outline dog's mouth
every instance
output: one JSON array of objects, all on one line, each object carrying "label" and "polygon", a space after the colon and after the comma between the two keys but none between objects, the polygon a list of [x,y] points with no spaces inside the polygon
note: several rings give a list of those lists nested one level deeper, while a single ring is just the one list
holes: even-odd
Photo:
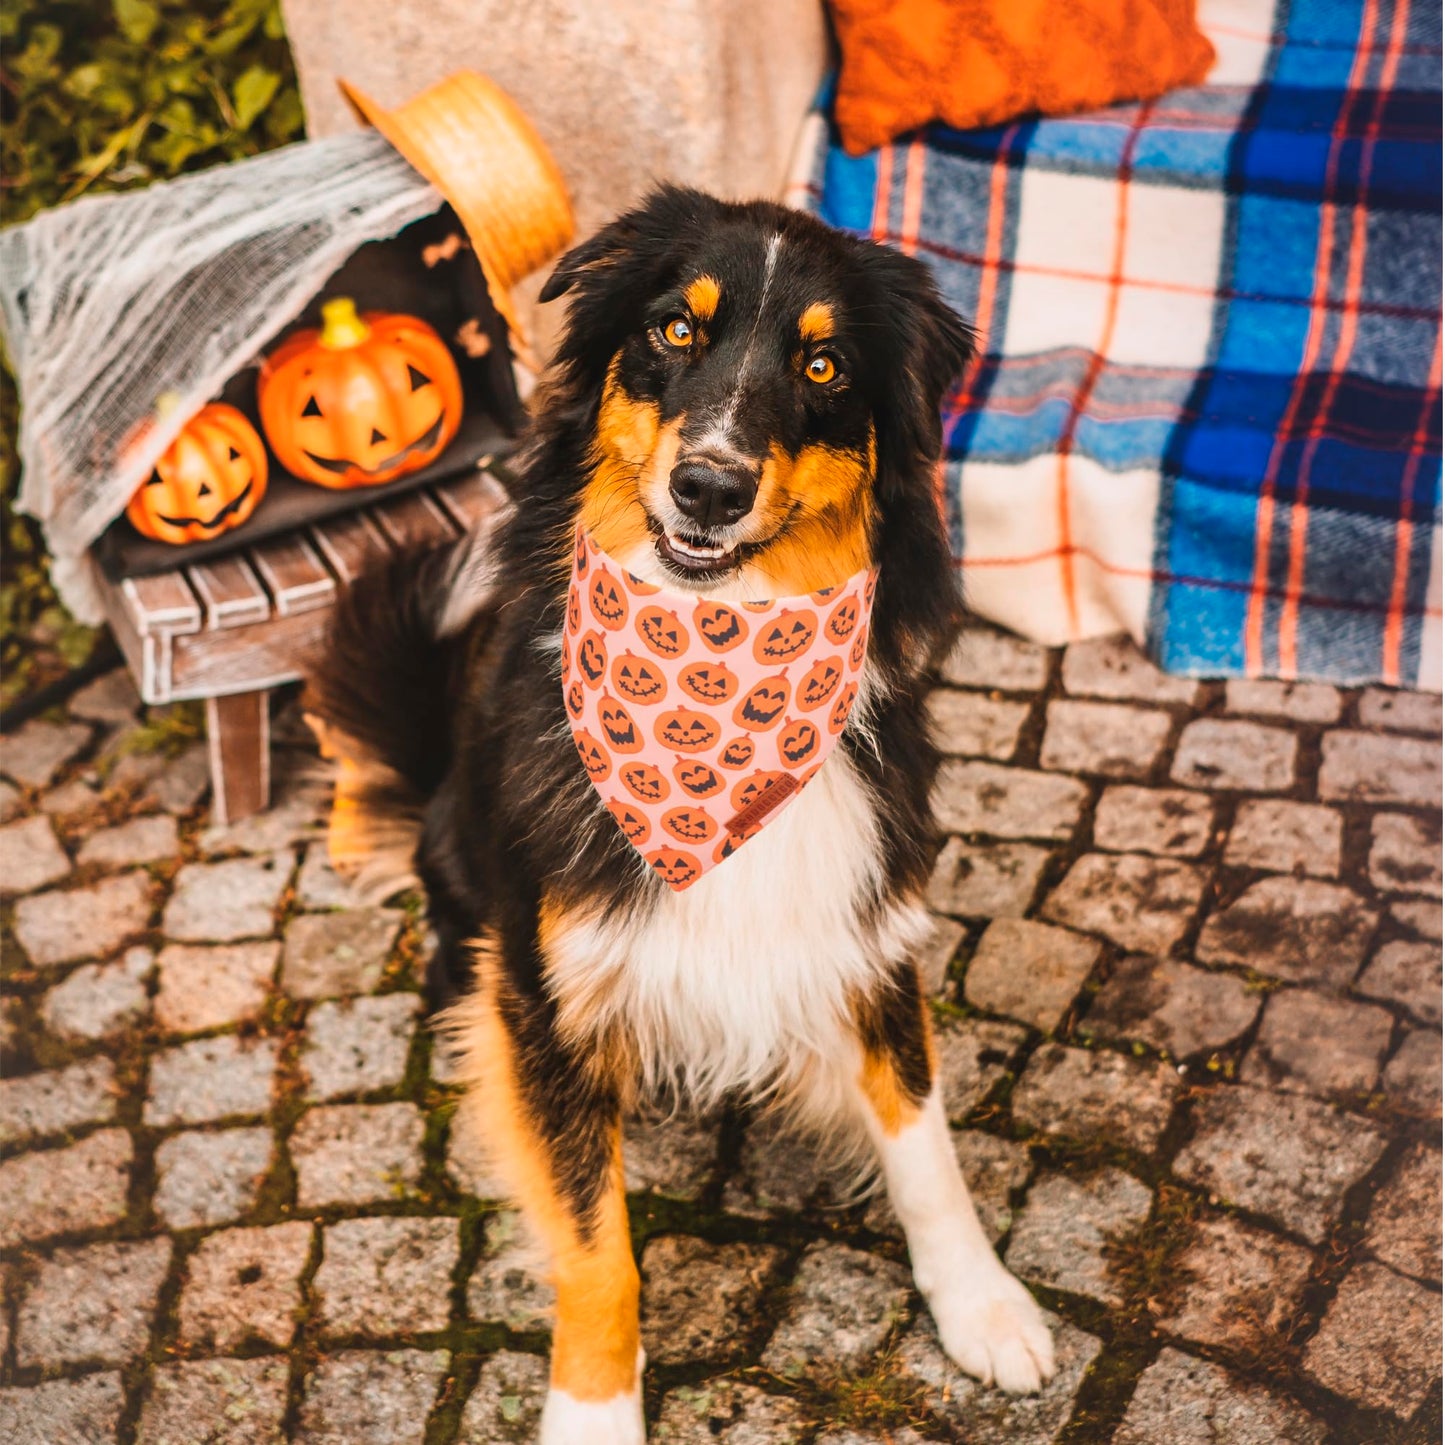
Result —
[{"label": "dog's mouth", "polygon": [[739,543],[729,547],[715,543],[703,537],[658,528],[655,544],[658,556],[665,565],[691,579],[704,579],[720,577],[736,569],[740,564],[746,544]]}]

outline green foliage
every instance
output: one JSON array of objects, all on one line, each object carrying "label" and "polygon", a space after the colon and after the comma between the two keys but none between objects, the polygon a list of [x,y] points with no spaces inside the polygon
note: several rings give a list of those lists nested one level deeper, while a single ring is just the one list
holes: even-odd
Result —
[{"label": "green foliage", "polygon": [[[277,0],[0,0],[0,220],[9,225],[84,193],[126,189],[266,150],[301,137],[304,117]],[[18,472],[15,446],[17,407],[13,379],[0,371],[0,546],[4,576],[0,588],[0,674],[6,699],[42,679],[37,675],[84,659],[94,636],[64,617],[49,586],[38,528],[12,510]]]}]

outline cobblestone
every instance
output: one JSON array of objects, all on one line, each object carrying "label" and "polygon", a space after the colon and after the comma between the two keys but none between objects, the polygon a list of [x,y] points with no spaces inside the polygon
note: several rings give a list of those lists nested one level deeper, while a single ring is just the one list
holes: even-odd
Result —
[{"label": "cobblestone", "polygon": [[238,850],[253,854],[272,853],[298,843],[314,840],[324,828],[324,791],[306,788],[294,782],[289,786],[282,780],[269,807],[230,824],[214,824],[202,832],[199,841],[202,852],[213,854]]},{"label": "cobblestone", "polygon": [[282,1445],[289,1368],[285,1359],[246,1359],[217,1359],[162,1365],[155,1370],[150,1393],[142,1412],[136,1445]]},{"label": "cobblestone", "polygon": [[1416,1031],[1407,1035],[1385,1068],[1381,1081],[1383,1089],[1399,1106],[1427,1117],[1440,1118],[1442,1087],[1441,1037],[1438,1032]]},{"label": "cobblestone", "polygon": [[1160,1318],[1159,1327],[1170,1334],[1198,1343],[1216,1346],[1248,1361],[1264,1343],[1277,1338],[1295,1310],[1310,1272],[1311,1256],[1306,1249],[1231,1217],[1211,1217],[1199,1221],[1177,1267],[1182,1286],[1180,1302]]},{"label": "cobblestone", "polygon": [[1100,957],[1101,947],[1093,940],[1067,930],[1024,920],[999,919],[988,924],[963,981],[966,1000],[977,1009],[1009,1016],[1047,1033],[1058,1027]]},{"label": "cobblestone", "polygon": [[1402,1274],[1440,1282],[1442,1248],[1441,1151],[1417,1144],[1413,1146],[1375,1197],[1368,1220],[1365,1243],[1376,1257]]},{"label": "cobblestone", "polygon": [[1047,849],[1025,844],[970,845],[955,836],[948,840],[936,863],[929,890],[929,903],[938,911],[963,917],[1022,917],[1030,906],[1049,856]]},{"label": "cobblestone", "polygon": [[1207,796],[1183,790],[1158,790],[1122,785],[1106,788],[1097,806],[1094,821],[1094,846],[1112,852],[1139,852],[1169,857],[1196,858],[1208,844],[1212,827],[1213,803]]},{"label": "cobblestone", "polygon": [[312,1246],[312,1226],[301,1222],[287,1222],[268,1227],[229,1229],[204,1238],[187,1262],[185,1280],[179,1302],[179,1335],[184,1344],[229,1353],[257,1341],[284,1349],[291,1343],[301,1311],[301,1276]]},{"label": "cobblestone", "polygon": [[49,1367],[87,1362],[121,1364],[145,1351],[152,1316],[172,1252],[170,1239],[159,1238],[133,1243],[101,1243],[59,1250],[43,1264],[19,1311],[16,1330],[16,1361],[22,1367]]},{"label": "cobblestone", "polygon": [[1009,1268],[1024,1279],[1115,1306],[1123,1305],[1122,1291],[1115,1282],[1105,1254],[1106,1245],[1137,1230],[1148,1219],[1153,1195],[1146,1185],[1119,1169],[1105,1169],[1080,1181],[1057,1173],[1035,1183],[1015,1224],[1006,1258]]},{"label": "cobblestone", "polygon": [[1051,893],[1042,910],[1045,918],[1085,932],[1100,933],[1126,949],[1166,954],[1188,929],[1203,895],[1205,875],[1194,865],[1133,855],[1086,854],[1075,862],[1062,883]]},{"label": "cobblestone", "polygon": [[1325,734],[1322,744],[1322,761],[1319,778],[1319,794],[1322,799],[1439,807],[1442,788],[1440,739],[1429,740],[1362,732],[1336,731]]},{"label": "cobblestone", "polygon": [[825,1177],[816,1146],[769,1118],[753,1122],[744,1137],[738,1168],[724,1191],[723,1206],[728,1212],[754,1218],[765,1218],[782,1213],[796,1213],[808,1207],[825,1190]]},{"label": "cobblestone", "polygon": [[1201,962],[1245,967],[1275,978],[1298,982],[1319,982],[1344,988],[1356,977],[1378,918],[1351,889],[1314,880],[1274,877],[1252,884],[1236,902],[1208,918],[1195,951]]},{"label": "cobblestone", "polygon": [[1257,679],[1231,678],[1226,681],[1226,709],[1229,713],[1271,717],[1306,723],[1330,724],[1339,720],[1344,702],[1338,689],[1328,684]]},{"label": "cobblestone", "polygon": [[536,1438],[548,1375],[547,1363],[542,1357],[506,1350],[491,1355],[484,1364],[463,1413],[457,1445],[532,1445]]},{"label": "cobblestone", "polygon": [[64,1039],[94,1041],[105,1037],[143,1017],[149,1002],[144,980],[153,966],[154,956],[150,949],[139,946],[127,950],[119,961],[107,965],[84,964],[44,994],[40,1004],[40,1015],[48,1031]]},{"label": "cobblestone", "polygon": [[244,1040],[232,1034],[194,1040],[155,1054],[151,1060],[150,1087],[144,1115],[146,1123],[159,1127],[181,1123],[206,1123],[229,1117],[262,1114],[269,1108],[277,1061],[276,1042],[267,1038]]},{"label": "cobblestone", "polygon": [[372,992],[379,983],[404,917],[398,910],[369,908],[333,913],[299,915],[287,927],[281,980],[287,993],[296,998],[318,999]]},{"label": "cobblestone", "polygon": [[30,721],[6,737],[0,768],[15,781],[33,788],[45,787],[60,769],[90,743],[92,732],[90,727],[80,723],[57,723],[39,719]]},{"label": "cobblestone", "polygon": [[393,1104],[326,1106],[315,1108],[303,1115],[292,1135],[290,1152],[297,1172],[297,1201],[303,1209],[332,1204],[358,1204],[402,1198],[420,1177],[424,1120],[413,1104]]},{"label": "cobblestone", "polygon": [[1223,856],[1227,866],[1332,878],[1338,876],[1343,832],[1341,816],[1336,810],[1322,806],[1272,799],[1243,801],[1240,807]]},{"label": "cobblestone", "polygon": [[0,1079],[0,1142],[10,1144],[71,1130],[87,1124],[110,1121],[115,1115],[116,1091],[113,1065],[107,1058],[84,1059],[66,1068]]},{"label": "cobblestone", "polygon": [[1322,1445],[1326,1427],[1293,1403],[1270,1391],[1244,1384],[1219,1366],[1166,1347],[1140,1378],[1113,1445]]},{"label": "cobblestone", "polygon": [[718,1150],[716,1126],[680,1115],[670,1119],[634,1119],[627,1122],[623,1132],[623,1157],[626,1189],[632,1192],[644,1192],[678,1200],[693,1201],[698,1198],[712,1173]]},{"label": "cobblestone", "polygon": [[1130,638],[1119,636],[1086,640],[1072,644],[1065,650],[1062,675],[1066,689],[1073,694],[1123,699],[1142,702],[1192,704],[1199,694],[1200,684],[1191,679],[1166,675],[1146,659]]},{"label": "cobblestone", "polygon": [[1078,780],[989,763],[947,759],[941,767],[933,798],[939,826],[951,833],[980,834],[1002,839],[1038,839],[1066,841],[1077,825],[1088,797],[1088,788]]},{"label": "cobblestone", "polygon": [[8,822],[22,811],[24,802],[22,792],[8,781],[0,780],[0,822]]},{"label": "cobblestone", "polygon": [[468,1126],[463,1115],[459,1114],[452,1119],[447,1148],[447,1169],[458,1188],[482,1200],[499,1200],[506,1197],[507,1190],[477,1130]]},{"label": "cobblestone", "polygon": [[1407,1418],[1422,1404],[1439,1372],[1442,1296],[1373,1263],[1358,1265],[1344,1280],[1319,1329],[1305,1351],[1304,1369],[1334,1394]]},{"label": "cobblestone", "polygon": [[81,866],[96,865],[107,868],[130,867],[174,857],[179,850],[177,825],[174,816],[162,813],[133,819],[125,823],[93,833],[87,838],[76,859]]},{"label": "cobblestone", "polygon": [[72,716],[88,721],[124,724],[133,723],[141,705],[141,699],[126,667],[119,667],[99,677],[72,695],[67,706]]},{"label": "cobblestone", "polygon": [[759,1302],[786,1254],[780,1247],[740,1243],[716,1245],[688,1235],[662,1235],[649,1240],[642,1258],[642,1343],[651,1364],[660,1365],[706,1361],[719,1364],[733,1363],[742,1356],[757,1320]]},{"label": "cobblestone", "polygon": [[794,1401],[766,1394],[757,1387],[722,1378],[697,1386],[682,1386],[671,1391],[663,1400],[660,1419],[653,1439],[660,1445],[802,1445],[805,1416]]},{"label": "cobblestone", "polygon": [[96,1445],[113,1440],[124,1400],[120,1374],[108,1372],[87,1375],[73,1380],[56,1380],[30,1388],[0,1388],[0,1438],[12,1445]]},{"label": "cobblestone", "polygon": [[1189,722],[1179,740],[1170,777],[1185,786],[1256,792],[1284,791],[1294,783],[1297,742],[1294,734],[1284,729],[1246,722],[1205,718]]},{"label": "cobblestone", "polygon": [[255,1127],[207,1131],[185,1131],[162,1141],[156,1149],[157,1182],[154,1201],[157,1215],[172,1229],[217,1225],[242,1217],[253,1207],[273,1157],[273,1140],[268,1128]]},{"label": "cobblestone", "polygon": [[1273,994],[1266,1003],[1260,1028],[1239,1075],[1247,1083],[1325,1096],[1369,1091],[1374,1085],[1391,1038],[1393,1019],[1386,1010],[1310,990],[1290,989]]},{"label": "cobblestone", "polygon": [[951,1120],[960,1121],[979,1105],[1006,1073],[1026,1036],[1025,1031],[1013,1025],[984,1020],[954,1018],[939,1021],[935,1031],[937,1069],[946,1114]]},{"label": "cobblestone", "polygon": [[422,1445],[427,1416],[448,1363],[447,1352],[404,1349],[388,1351],[349,1350],[324,1358],[306,1380],[306,1391],[296,1440],[299,1445]]},{"label": "cobblestone", "polygon": [[317,842],[309,845],[305,851],[305,858],[297,879],[296,891],[297,903],[302,909],[319,911],[360,907],[361,902],[351,885],[331,868],[324,843]]},{"label": "cobblestone", "polygon": [[121,758],[107,780],[111,788],[136,789],[141,802],[161,807],[168,812],[179,815],[191,812],[209,786],[209,765],[205,744],[193,744],[173,757],[157,754],[146,756],[132,754]]},{"label": "cobblestone", "polygon": [[448,1323],[450,1279],[459,1251],[457,1221],[447,1218],[385,1218],[344,1220],[325,1229],[322,1262],[314,1281],[320,1324],[328,1334],[385,1336],[443,1330]]},{"label": "cobblestone", "polygon": [[1122,960],[1096,995],[1078,1030],[1082,1037],[1141,1041],[1181,1059],[1206,1051],[1219,1050],[1244,1033],[1253,1023],[1261,1007],[1261,997],[1234,976],[1214,973],[1172,960],[1135,954]]},{"label": "cobblestone", "polygon": [[1162,753],[1174,722],[1168,713],[1113,703],[1060,699],[1048,703],[1046,728],[1039,760],[1043,768],[1057,771],[1096,774],[1113,778],[1146,778]]},{"label": "cobblestone", "polygon": [[20,898],[15,909],[15,935],[32,964],[44,967],[82,959],[103,957],[115,951],[126,939],[145,928],[151,912],[151,882],[145,874],[137,872],[110,877],[88,887],[52,891]]},{"label": "cobblestone", "polygon": [[114,1223],[124,1216],[133,1150],[129,1135],[123,1130],[106,1128],[67,1148],[39,1151],[19,1155],[0,1164],[0,1248],[83,1229],[97,1229]]},{"label": "cobblestone", "polygon": [[1046,1044],[1035,1052],[1012,1097],[1015,1117],[1048,1135],[1077,1138],[1106,1137],[1144,1154],[1152,1153],[1168,1122],[1180,1083],[1173,1069],[1161,1062],[1136,1060],[1105,1050],[1096,1051]]},{"label": "cobblestone", "polygon": [[154,1000],[155,1017],[164,1029],[181,1033],[198,1032],[250,1019],[262,1009],[281,947],[274,939],[243,943],[206,946],[171,944],[162,949],[158,961],[159,987]]},{"label": "cobblestone", "polygon": [[1051,657],[1048,649],[1020,638],[990,629],[971,627],[963,630],[940,670],[945,682],[959,686],[997,689],[1007,692],[1036,692],[1043,688],[1048,678]]},{"label": "cobblestone", "polygon": [[1368,866],[1370,882],[1382,891],[1421,894],[1439,899],[1442,891],[1441,838],[1438,829],[1429,828],[1417,819],[1398,814],[1377,814],[1372,820],[1372,844]]},{"label": "cobblestone", "polygon": [[542,1273],[542,1257],[517,1211],[505,1209],[488,1216],[483,1225],[483,1249],[467,1287],[467,1312],[473,1320],[484,1323],[501,1323],[514,1332],[551,1331],[555,1292]]},{"label": "cobblestone", "polygon": [[1390,916],[1403,927],[1421,937],[1439,943],[1442,938],[1442,913],[1440,903],[1408,900],[1393,903],[1390,907]]},{"label": "cobblestone", "polygon": [[1442,731],[1442,701],[1439,694],[1403,691],[1373,686],[1365,691],[1359,702],[1358,715],[1362,727],[1423,733],[1439,739]]},{"label": "cobblestone", "polygon": [[1339,1215],[1347,1190],[1375,1166],[1386,1142],[1370,1124],[1314,1100],[1247,1087],[1216,1088],[1195,1104],[1195,1134],[1174,1162],[1175,1174],[1212,1192],[1225,1202],[1267,1216],[1281,1226],[1319,1245]]},{"label": "cobblestone", "polygon": [[174,891],[165,911],[163,926],[167,937],[181,941],[228,942],[272,933],[275,909],[288,880],[295,859],[288,851],[261,858],[240,858],[218,863],[193,863],[185,865],[176,876]]},{"label": "cobblestone", "polygon": [[920,981],[926,995],[933,997],[943,996],[949,988],[948,971],[966,935],[966,929],[954,920],[943,915],[934,915],[933,930],[929,939],[915,952],[914,961],[919,971]]},{"label": "cobblestone", "polygon": [[65,877],[72,870],[70,860],[61,847],[48,817],[37,815],[0,827],[0,894],[22,894],[47,886]]},{"label": "cobblestone", "polygon": [[1435,943],[1398,940],[1383,945],[1358,982],[1357,991],[1368,997],[1402,1005],[1421,1021],[1439,1026],[1441,1022],[1442,961],[1441,947]]},{"label": "cobblestone", "polygon": [[416,994],[395,993],[338,1002],[322,1002],[313,1008],[308,1019],[306,1042],[302,1051],[302,1065],[310,1080],[309,1098],[333,1100],[352,1094],[398,1086],[403,1079],[421,1002]]},{"label": "cobblestone", "polygon": [[941,749],[948,755],[991,759],[1005,763],[1013,757],[1021,731],[1030,711],[1029,704],[994,698],[982,693],[940,688],[933,691],[929,698],[929,716]]}]

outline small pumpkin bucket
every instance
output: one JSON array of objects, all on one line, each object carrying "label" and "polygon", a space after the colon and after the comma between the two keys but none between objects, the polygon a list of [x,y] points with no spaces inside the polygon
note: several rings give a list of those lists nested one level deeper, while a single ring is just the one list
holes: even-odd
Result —
[{"label": "small pumpkin bucket", "polygon": [[521,359],[532,365],[527,339],[512,302],[510,288],[560,255],[573,237],[575,223],[566,185],[553,157],[523,112],[503,89],[479,72],[464,70],[448,76],[392,110],[385,109],[345,80],[339,82],[344,94],[365,120],[376,127],[447,199],[466,228],[494,304],[508,324]]}]

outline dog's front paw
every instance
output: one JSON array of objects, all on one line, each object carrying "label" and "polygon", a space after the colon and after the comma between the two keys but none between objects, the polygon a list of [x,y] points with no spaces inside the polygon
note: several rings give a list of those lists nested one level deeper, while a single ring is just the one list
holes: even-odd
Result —
[{"label": "dog's front paw", "polygon": [[1036,1393],[1054,1374],[1053,1338],[1035,1301],[1024,1288],[990,1253],[975,1266],[954,1274],[932,1290],[928,1301],[945,1351],[963,1370],[987,1384],[1015,1394]]},{"label": "dog's front paw", "polygon": [[600,1402],[578,1401],[559,1389],[548,1390],[538,1434],[539,1445],[644,1445],[646,1433],[640,1392],[628,1392]]}]

